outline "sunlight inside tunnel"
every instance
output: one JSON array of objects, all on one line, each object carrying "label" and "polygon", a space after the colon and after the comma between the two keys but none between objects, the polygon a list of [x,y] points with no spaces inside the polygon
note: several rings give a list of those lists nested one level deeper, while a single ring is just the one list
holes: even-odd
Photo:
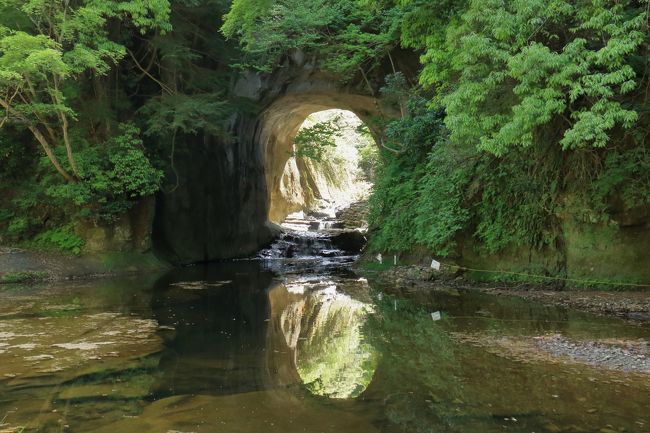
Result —
[{"label": "sunlight inside tunnel", "polygon": [[291,225],[291,220],[304,218],[305,214],[334,218],[337,212],[352,205],[365,202],[371,192],[377,152],[376,146],[368,128],[359,117],[349,110],[331,109],[311,113],[301,125],[292,141],[292,148],[275,191],[271,196],[270,219],[280,223],[284,222]]}]

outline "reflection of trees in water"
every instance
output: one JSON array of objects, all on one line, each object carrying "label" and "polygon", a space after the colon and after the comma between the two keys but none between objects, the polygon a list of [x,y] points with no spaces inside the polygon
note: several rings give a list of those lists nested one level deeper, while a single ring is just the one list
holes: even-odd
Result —
[{"label": "reflection of trees in water", "polygon": [[398,426],[400,431],[419,432],[431,432],[454,431],[455,418],[459,415],[455,408],[462,397],[462,385],[457,378],[457,362],[452,343],[439,324],[432,321],[428,312],[408,301],[398,301],[386,298],[375,305],[376,314],[372,315],[366,324],[364,331],[370,342],[381,354],[381,361],[377,370],[374,389],[369,390],[371,399],[375,390],[383,397],[385,415],[390,424]]},{"label": "reflection of trees in water", "polygon": [[368,344],[362,330],[370,310],[370,306],[337,291],[335,285],[331,285],[326,288],[311,292],[303,298],[292,303],[285,308],[280,318],[280,323],[287,345],[294,350],[295,365],[302,382],[312,394],[333,398],[354,398],[361,394],[371,382],[377,363],[377,356],[372,346]]}]

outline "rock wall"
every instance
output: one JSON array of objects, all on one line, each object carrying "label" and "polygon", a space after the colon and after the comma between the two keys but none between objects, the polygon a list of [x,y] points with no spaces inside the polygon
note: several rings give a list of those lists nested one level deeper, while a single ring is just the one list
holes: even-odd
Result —
[{"label": "rock wall", "polygon": [[79,222],[76,227],[76,233],[86,241],[83,249],[83,253],[124,252],[132,252],[143,253],[151,250],[151,231],[154,214],[155,202],[154,197],[146,197],[138,203],[117,221],[109,225],[99,225],[86,222]]},{"label": "rock wall", "polygon": [[184,137],[182,146],[175,158],[175,169],[178,174],[178,187],[172,191],[158,193],[153,232],[154,247],[157,253],[167,260],[176,263],[191,263],[250,255],[273,238],[273,231],[267,223],[267,212],[266,205],[267,193],[264,175],[263,153],[254,140],[256,121],[254,117],[240,115],[235,119],[233,131],[238,139],[227,142],[205,134],[194,137]]},{"label": "rock wall", "polygon": [[[196,136],[178,137],[175,167],[180,183],[175,191],[158,193],[153,231],[153,242],[155,250],[161,257],[174,263],[191,263],[252,255],[274,237],[275,233],[269,221],[269,207],[271,202],[281,203],[277,196],[294,135],[306,117],[313,112],[336,108],[352,111],[362,120],[396,115],[396,107],[385,106],[374,96],[383,82],[379,79],[390,65],[376,71],[376,77],[370,77],[375,86],[371,90],[360,77],[346,84],[341,82],[340,77],[320,71],[314,59],[307,59],[301,52],[297,52],[273,73],[264,77],[251,73],[245,74],[233,84],[234,95],[252,102],[260,109],[255,115],[243,111],[233,114],[229,127],[232,139],[226,141],[203,133]],[[407,66],[400,67],[401,56],[393,55],[398,67],[403,70],[412,70],[417,63],[410,58]],[[288,202],[282,214],[292,207]],[[166,174],[174,180],[175,174],[171,172]]]},{"label": "rock wall", "polygon": [[[460,247],[454,259],[443,259],[444,262],[454,262],[467,268],[491,271],[481,272],[470,271],[470,275],[479,279],[514,280],[530,280],[524,275],[516,275],[512,273],[557,277],[557,279],[540,279],[539,282],[549,283],[560,286],[575,287],[609,287],[618,283],[650,285],[650,256],[647,251],[650,244],[650,209],[635,209],[630,211],[615,212],[610,222],[595,222],[585,221],[572,212],[567,212],[557,215],[559,223],[558,239],[554,246],[538,250],[525,246],[507,248],[497,253],[489,254],[468,234],[460,237]],[[403,255],[402,262],[426,264],[432,256],[426,249]]]},{"label": "rock wall", "polygon": [[615,216],[615,224],[599,223],[595,224],[568,217],[562,220],[565,246],[567,277],[592,281],[606,281],[650,284],[650,227],[648,215],[634,214],[637,212],[628,212]]}]

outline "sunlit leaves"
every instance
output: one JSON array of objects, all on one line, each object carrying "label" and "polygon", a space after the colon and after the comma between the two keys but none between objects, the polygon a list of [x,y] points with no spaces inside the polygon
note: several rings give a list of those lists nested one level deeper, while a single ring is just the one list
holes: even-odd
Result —
[{"label": "sunlit leaves", "polygon": [[532,146],[537,128],[563,118],[564,135],[559,143],[565,149],[588,147],[605,147],[611,138],[611,132],[617,127],[632,128],[639,114],[624,105],[621,97],[635,89],[638,78],[627,59],[639,49],[645,38],[645,14],[630,9],[630,3],[596,2],[577,3],[562,1],[538,1],[473,2],[456,27],[447,31],[457,37],[447,43],[453,47],[451,69],[458,74],[458,83],[443,101],[447,108],[447,124],[452,132],[452,140],[476,145],[481,149],[500,155],[513,146]]},{"label": "sunlit leaves", "polygon": [[293,141],[296,149],[294,153],[296,157],[305,157],[320,161],[328,150],[336,146],[336,138],[342,136],[340,124],[338,124],[340,117],[335,117],[326,121],[314,123],[313,125],[304,127],[299,130]]},{"label": "sunlit leaves", "polygon": [[269,72],[280,66],[282,57],[301,51],[305,54],[319,56],[323,68],[336,72],[345,80],[361,70],[371,70],[398,42],[398,34],[401,12],[400,8],[383,8],[364,0],[340,0],[336,1],[316,0],[309,1],[299,0],[234,0],[221,31],[229,38],[237,38],[245,54],[245,59],[239,66]]}]

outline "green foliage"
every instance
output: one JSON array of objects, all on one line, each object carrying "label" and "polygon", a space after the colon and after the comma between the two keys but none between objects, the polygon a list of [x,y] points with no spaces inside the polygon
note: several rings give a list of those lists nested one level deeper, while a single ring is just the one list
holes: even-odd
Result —
[{"label": "green foliage", "polygon": [[24,168],[32,166],[32,162],[37,154],[30,148],[20,142],[25,138],[18,135],[11,135],[4,133],[6,131],[0,131],[0,167],[3,167],[0,171],[0,183],[6,185],[19,179],[24,175]]},{"label": "green foliage", "polygon": [[195,134],[201,131],[207,131],[217,135],[225,135],[220,120],[227,118],[230,108],[220,93],[210,93],[194,95],[180,94],[166,95],[150,99],[144,107],[140,110],[140,114],[144,117],[147,125],[146,134],[153,136],[162,136],[173,134],[177,131],[187,134]]},{"label": "green foliage", "polygon": [[82,216],[111,222],[131,208],[137,199],[154,194],[159,188],[162,172],[154,168],[143,151],[143,143],[139,136],[139,130],[131,124],[123,124],[121,128],[122,134],[108,140],[101,147],[89,146],[78,153],[78,161],[82,180],[75,183],[56,183],[47,188],[46,195],[54,200],[84,208]]},{"label": "green foliage", "polygon": [[371,135],[368,128],[364,123],[356,131],[364,140],[358,148],[359,154],[359,167],[365,180],[374,183],[376,179],[376,168],[380,163],[380,157],[377,145]]},{"label": "green foliage", "polygon": [[302,127],[295,136],[293,140],[295,148],[294,156],[299,157],[305,157],[313,159],[320,162],[329,149],[336,147],[336,138],[341,136],[340,125],[337,123],[341,120],[337,116],[324,122],[317,122],[310,126]]},{"label": "green foliage", "polygon": [[476,179],[480,184],[480,202],[475,206],[476,222],[475,235],[489,253],[494,253],[511,246],[526,246],[532,249],[540,249],[555,242],[557,234],[555,223],[555,216],[559,203],[559,193],[561,189],[561,179],[560,162],[552,150],[543,153],[539,151],[533,155],[529,152],[514,151],[505,158],[483,158],[476,169],[477,175]]},{"label": "green foliage", "polygon": [[[424,50],[420,83],[438,94],[427,97],[421,89],[409,89],[397,74],[389,76],[381,96],[401,107],[403,117],[385,125],[386,147],[399,150],[398,155],[385,154],[371,203],[371,220],[375,233],[370,245],[376,250],[406,250],[421,244],[442,256],[456,253],[455,236],[472,237],[490,254],[515,245],[538,249],[559,244],[558,214],[587,215],[590,222],[608,221],[610,213],[647,205],[650,195],[645,138],[647,125],[647,83],[648,13],[634,1],[617,2],[603,1],[461,1],[435,2],[408,0],[399,2],[402,20],[400,37],[403,45]],[[444,106],[445,113],[440,116],[450,132],[430,129],[422,101],[429,103],[429,116]],[[564,198],[568,191],[580,199],[568,201]]]},{"label": "green foliage", "polygon": [[268,1],[264,0],[238,0],[233,2],[230,12],[225,15],[222,30],[227,37],[237,37],[245,51],[250,59],[246,64],[262,71],[270,72],[281,56],[293,50],[307,48],[320,45],[322,41],[320,30],[336,19],[338,13],[337,8],[325,0],[318,0],[307,2],[296,0]]},{"label": "green foliage", "polygon": [[82,238],[75,234],[73,224],[68,224],[63,226],[48,230],[40,233],[31,240],[28,244],[28,246],[47,250],[53,249],[75,254],[79,254],[85,242]]},{"label": "green foliage", "polygon": [[464,228],[469,218],[469,211],[464,206],[464,192],[474,172],[475,160],[464,151],[449,144],[446,140],[447,133],[442,123],[442,113],[420,107],[413,115],[391,123],[386,130],[389,141],[400,139],[400,146],[407,151],[399,156],[384,153],[383,163],[378,169],[378,178],[370,202],[371,206],[370,223],[376,231],[371,241],[371,247],[375,250],[406,250],[415,245],[423,245],[444,256],[452,254],[456,243],[456,234]]},{"label": "green foliage", "polygon": [[[223,0],[154,0],[85,0],[78,2],[55,0],[0,0],[0,153],[0,243],[77,250],[80,245],[67,227],[82,221],[101,225],[112,224],[142,198],[158,191],[168,155],[173,155],[173,138],[178,134],[212,133],[224,136],[226,120],[232,113],[225,92],[231,77],[222,70],[233,50],[219,36],[217,19],[229,5]],[[151,140],[144,144],[133,123],[137,123]]]},{"label": "green foliage", "polygon": [[412,104],[412,115],[391,123],[387,127],[388,141],[398,139],[405,152],[396,156],[385,152],[378,173],[378,177],[370,202],[371,206],[370,221],[373,234],[370,247],[376,251],[405,251],[418,245],[426,247],[439,256],[457,255],[457,236],[461,234],[467,238],[474,236],[490,254],[511,246],[527,246],[538,249],[555,243],[557,235],[555,215],[559,206],[559,194],[562,188],[562,161],[560,151],[549,145],[546,149],[536,149],[532,152],[513,151],[502,159],[479,151],[471,146],[460,146],[448,140],[448,133],[443,124],[443,113]]},{"label": "green foliage", "polygon": [[[140,0],[118,1],[111,0],[74,2],[59,0],[1,0],[0,9],[10,10],[22,16],[23,20],[13,21],[0,19],[0,106],[6,114],[0,126],[7,124],[25,128],[41,146],[52,165],[66,181],[72,183],[80,178],[70,140],[70,122],[76,120],[77,114],[71,103],[78,95],[75,84],[91,76],[97,77],[106,76],[111,70],[126,54],[126,47],[111,38],[109,24],[113,20],[134,26],[143,33],[153,29],[163,32],[170,30],[168,0],[144,1]],[[66,156],[70,170],[63,168],[53,149],[62,143],[66,146]]]},{"label": "green foliage", "polygon": [[627,150],[615,150],[607,154],[602,172],[594,181],[592,187],[592,198],[598,203],[607,203],[613,197],[619,197],[626,208],[633,208],[650,205],[650,153],[646,147],[635,147]]},{"label": "green foliage", "polygon": [[377,168],[377,180],[372,194],[369,201],[370,206],[369,221],[371,229],[370,248],[374,251],[398,251],[407,250],[418,243],[413,231],[414,215],[413,210],[417,194],[418,174],[414,171],[402,169],[398,161],[386,161]]},{"label": "green foliage", "polygon": [[[36,178],[24,179],[13,187],[15,194],[2,200],[3,205],[0,214],[0,237],[9,242],[44,249],[57,249],[76,254],[80,252],[84,242],[74,231],[74,221],[85,220],[100,224],[112,223],[126,212],[141,198],[154,194],[159,188],[162,172],[153,167],[145,153],[138,129],[129,123],[120,127],[122,133],[97,146],[86,142],[84,147],[77,152],[81,180],[69,183],[51,173],[49,162],[44,156],[35,170]],[[85,143],[78,137],[78,143]]]},{"label": "green foliage", "polygon": [[234,0],[229,13],[225,15],[222,30],[226,37],[238,39],[245,53],[242,63],[236,66],[253,68],[265,72],[272,71],[284,56],[300,51],[309,54],[320,54],[323,59],[322,67],[335,71],[343,78],[347,79],[361,70],[372,70],[398,42],[399,8],[383,8],[365,0],[314,0],[307,2],[299,0]]},{"label": "green foliage", "polygon": [[[313,63],[345,82],[352,81],[400,113],[399,119],[380,119],[373,130],[384,152],[368,145],[360,149],[364,172],[377,183],[371,202],[372,248],[383,251],[406,250],[420,244],[445,257],[457,253],[459,237],[472,238],[490,254],[516,245],[540,249],[557,243],[559,214],[569,214],[597,224],[609,221],[614,213],[650,205],[650,158],[647,153],[649,56],[647,3],[633,0],[505,0],[233,0],[81,0],[0,0],[0,241],[35,244],[75,251],[81,246],[70,225],[71,221],[88,220],[101,224],[114,222],[138,200],[159,190],[163,170],[174,172],[174,152],[187,151],[185,135],[204,133],[228,138],[227,121],[234,111],[257,112],[229,96],[233,71],[227,64],[271,73],[293,62]],[[295,139],[296,155],[321,160],[335,144],[338,126],[333,121],[303,128]],[[399,46],[420,53],[420,88],[404,70]],[[221,34],[238,41],[238,48],[218,35],[222,15]],[[143,144],[135,122],[149,141]]]},{"label": "green foliage", "polygon": [[[638,52],[647,36],[646,14],[633,8],[633,2],[594,1],[582,2],[536,0],[523,2],[473,1],[458,23],[451,24],[448,30],[448,43],[451,57],[450,72],[458,77],[457,84],[443,100],[448,114],[446,120],[453,141],[477,145],[481,149],[500,155],[517,146],[530,147],[535,144],[535,134],[539,127],[554,125],[561,118],[563,135],[559,143],[563,149],[606,146],[611,140],[612,131],[617,127],[632,128],[639,114],[626,105],[622,98],[638,86],[638,78],[628,59]],[[424,82],[434,81],[432,77],[423,77]]]}]

